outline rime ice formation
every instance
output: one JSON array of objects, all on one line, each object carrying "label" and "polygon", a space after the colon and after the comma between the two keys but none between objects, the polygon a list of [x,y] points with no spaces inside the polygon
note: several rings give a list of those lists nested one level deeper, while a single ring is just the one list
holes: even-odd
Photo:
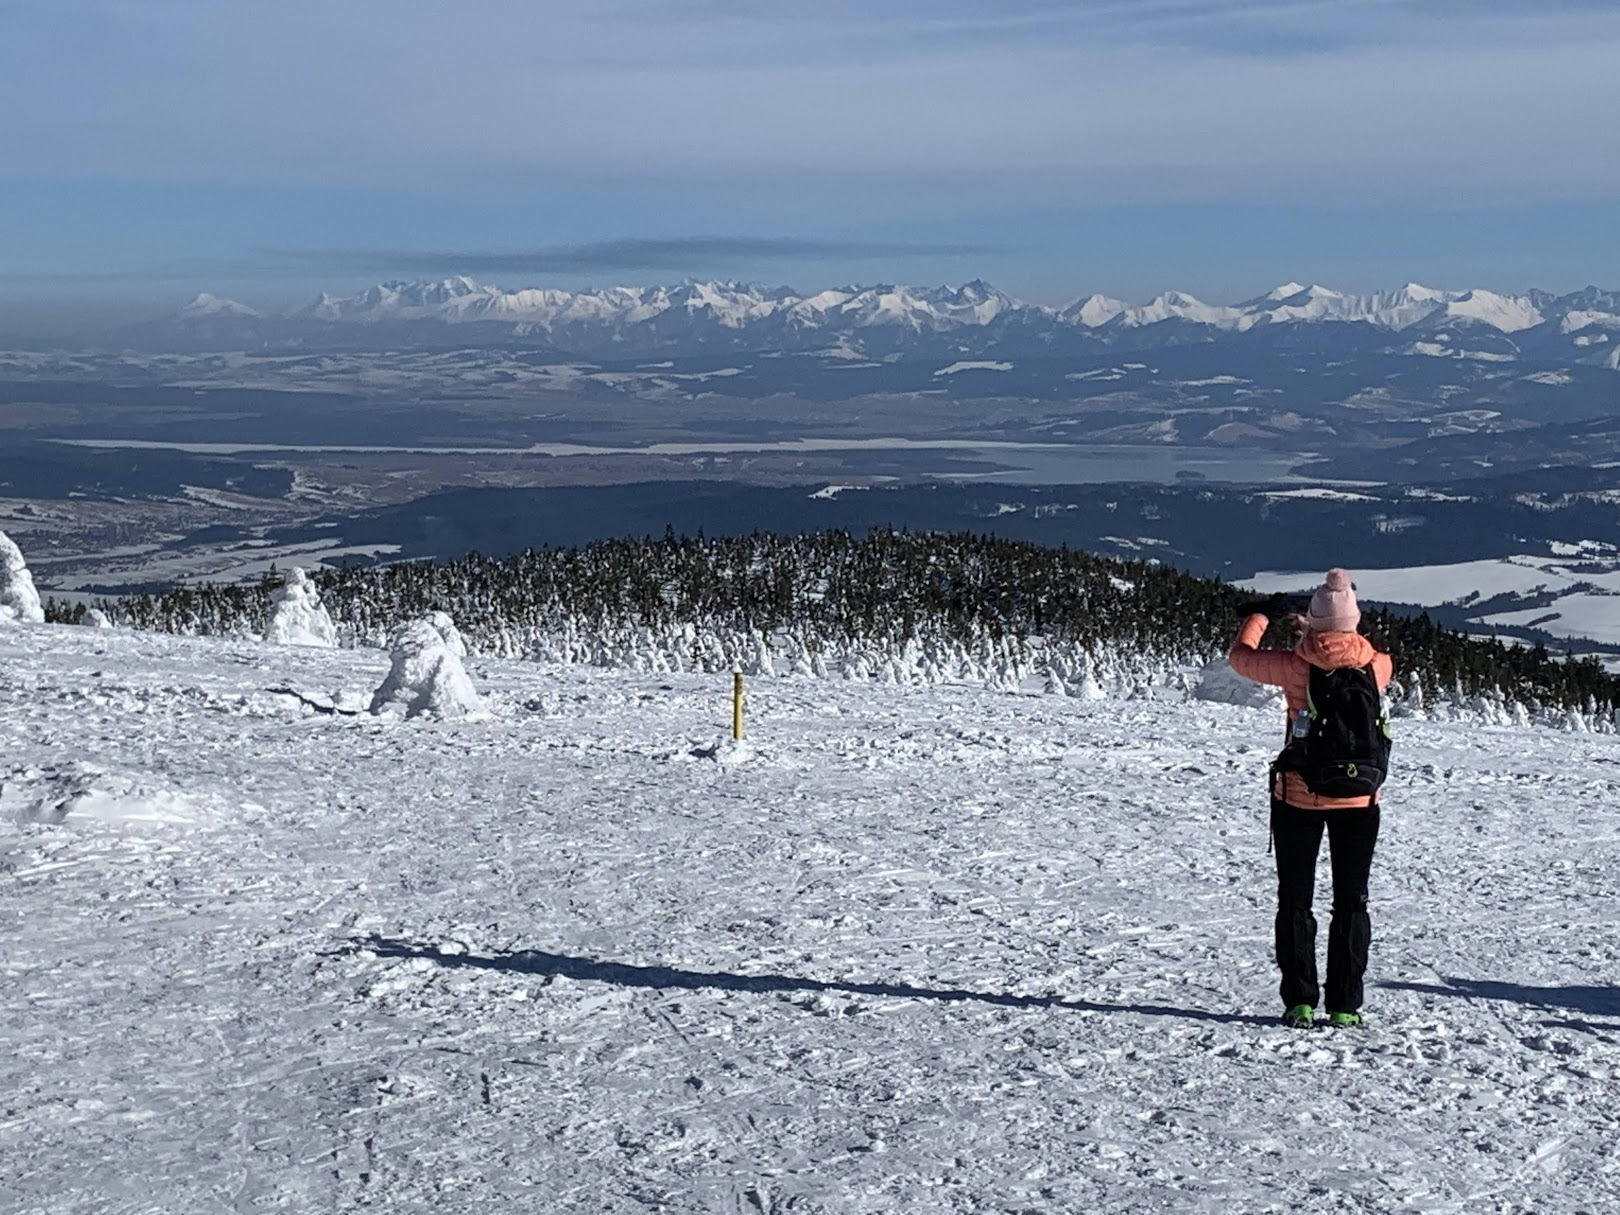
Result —
[{"label": "rime ice formation", "polygon": [[483,716],[487,711],[460,660],[466,649],[448,615],[437,611],[399,628],[393,641],[389,674],[374,694],[370,708],[371,713],[409,718],[426,715],[447,719],[463,719]]},{"label": "rime ice formation", "polygon": [[26,623],[44,623],[44,614],[40,599],[20,549],[4,532],[0,532],[0,621],[18,621]]},{"label": "rime ice formation", "polygon": [[464,639],[448,613],[438,610],[428,612],[425,618],[440,635],[450,652],[458,659],[467,657],[469,651]]},{"label": "rime ice formation", "polygon": [[332,648],[337,645],[336,631],[328,612],[320,601],[318,592],[303,569],[296,567],[290,570],[283,585],[272,593],[272,610],[265,632],[265,641],[281,644]]}]

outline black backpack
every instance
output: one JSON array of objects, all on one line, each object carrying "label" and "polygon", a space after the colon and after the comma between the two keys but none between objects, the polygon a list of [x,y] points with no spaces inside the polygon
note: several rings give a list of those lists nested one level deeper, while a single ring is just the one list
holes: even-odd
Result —
[{"label": "black backpack", "polygon": [[1312,665],[1309,676],[1306,727],[1302,735],[1297,725],[1276,764],[1278,770],[1299,772],[1307,788],[1317,796],[1340,798],[1367,798],[1370,805],[1387,775],[1391,746],[1389,722],[1371,665],[1327,670]]}]

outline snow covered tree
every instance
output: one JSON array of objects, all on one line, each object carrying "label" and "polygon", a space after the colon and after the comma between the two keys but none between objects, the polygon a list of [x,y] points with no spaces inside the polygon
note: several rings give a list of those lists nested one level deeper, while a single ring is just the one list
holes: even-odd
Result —
[{"label": "snow covered tree", "polygon": [[[396,622],[447,610],[477,652],[677,671],[792,671],[905,681],[972,680],[1012,684],[1060,659],[1057,678],[1070,696],[1114,695],[1173,686],[1176,670],[1223,662],[1246,591],[1149,561],[1119,561],[1074,550],[967,533],[908,533],[879,528],[861,537],[840,531],[790,536],[763,533],[720,538],[666,536],[522,552],[498,559],[474,553],[454,560],[318,571],[311,577],[346,643],[387,646]],[[1451,697],[1467,704],[1489,692],[1507,703],[1576,707],[1587,717],[1611,713],[1620,700],[1620,681],[1593,658],[1560,658],[1539,647],[1468,637],[1438,625],[1425,614],[1406,618],[1368,604],[1363,631],[1394,658],[1406,712],[1437,711]],[[268,587],[196,585],[153,598],[137,596],[102,605],[118,623],[177,632],[238,634],[257,631],[270,608]],[[1289,644],[1280,626],[1267,643]]]},{"label": "snow covered tree", "polygon": [[302,568],[293,567],[282,584],[271,593],[271,610],[264,634],[265,641],[279,644],[334,648],[337,644],[337,632],[328,612],[321,602],[319,592]]},{"label": "snow covered tree", "polygon": [[25,623],[43,623],[45,618],[43,607],[20,549],[4,532],[0,530],[0,621],[19,621]]},{"label": "snow covered tree", "polygon": [[437,612],[402,626],[393,639],[390,672],[373,697],[370,708],[372,714],[411,717],[426,715],[447,719],[464,719],[484,716],[487,712],[461,661],[460,637],[446,614]]}]

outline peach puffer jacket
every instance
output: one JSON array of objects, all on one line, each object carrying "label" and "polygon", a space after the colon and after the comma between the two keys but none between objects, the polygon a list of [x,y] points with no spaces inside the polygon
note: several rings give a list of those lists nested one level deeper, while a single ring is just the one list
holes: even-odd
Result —
[{"label": "peach puffer jacket", "polygon": [[[1310,666],[1330,670],[1371,665],[1380,692],[1387,688],[1394,670],[1390,656],[1375,649],[1367,639],[1354,632],[1306,632],[1293,650],[1261,650],[1258,645],[1270,622],[1265,615],[1255,614],[1245,620],[1229,652],[1229,663],[1237,673],[1258,682],[1283,688],[1287,702],[1289,723],[1307,704]],[[1283,773],[1283,788],[1272,791],[1290,806],[1305,809],[1337,809],[1365,807],[1366,800],[1322,797],[1310,792],[1298,772]]]}]

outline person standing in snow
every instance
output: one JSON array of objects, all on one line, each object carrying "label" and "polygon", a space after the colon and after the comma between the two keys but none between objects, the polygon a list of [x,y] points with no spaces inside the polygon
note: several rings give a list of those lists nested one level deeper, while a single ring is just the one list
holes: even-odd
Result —
[{"label": "person standing in snow", "polygon": [[[1275,924],[1275,944],[1285,1022],[1296,1027],[1312,1026],[1315,1007],[1324,994],[1330,1025],[1359,1026],[1371,934],[1368,900],[1369,876],[1380,824],[1377,793],[1359,797],[1333,797],[1311,792],[1301,771],[1273,768],[1270,819],[1278,871],[1278,905]],[[1229,651],[1229,664],[1240,676],[1284,689],[1291,733],[1316,715],[1311,697],[1312,671],[1367,670],[1381,695],[1393,676],[1393,661],[1357,632],[1361,617],[1353,583],[1343,569],[1333,569],[1312,596],[1307,613],[1287,616],[1300,638],[1291,650],[1260,649],[1259,644],[1273,616],[1287,608],[1281,597],[1247,607],[1246,616]],[[1333,888],[1325,994],[1317,982],[1316,923],[1312,908],[1317,860],[1324,831],[1328,836]]]}]

